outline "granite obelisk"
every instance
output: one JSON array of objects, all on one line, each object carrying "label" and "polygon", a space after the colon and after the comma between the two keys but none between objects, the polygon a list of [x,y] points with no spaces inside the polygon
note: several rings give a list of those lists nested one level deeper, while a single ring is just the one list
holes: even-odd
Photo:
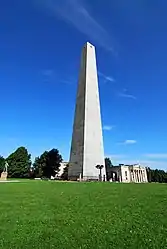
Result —
[{"label": "granite obelisk", "polygon": [[[81,65],[79,77],[79,81],[76,102],[73,130],[71,148],[69,165],[68,176],[70,180],[76,180],[80,177],[84,180],[94,180],[99,179],[99,171],[96,167],[96,165],[104,165],[104,155],[103,140],[101,120],[100,106],[99,93],[97,72],[96,59],[95,47],[87,42],[83,48],[82,52],[81,61]],[[106,176],[105,165],[102,170],[102,176]]]}]

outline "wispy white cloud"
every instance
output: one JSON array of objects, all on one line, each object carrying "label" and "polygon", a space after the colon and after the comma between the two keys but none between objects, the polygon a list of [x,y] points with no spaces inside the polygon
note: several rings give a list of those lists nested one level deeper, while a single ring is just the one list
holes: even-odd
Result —
[{"label": "wispy white cloud", "polygon": [[134,95],[125,93],[119,93],[119,97],[128,98],[136,100],[136,97]]},{"label": "wispy white cloud", "polygon": [[145,154],[144,156],[148,158],[159,159],[167,159],[167,153],[153,153],[151,154]]},{"label": "wispy white cloud", "polygon": [[138,142],[135,140],[125,140],[125,141],[118,143],[120,144],[127,145],[136,144]]},{"label": "wispy white cloud", "polygon": [[77,29],[81,32],[85,34],[90,39],[91,39],[96,42],[100,45],[108,50],[112,51],[111,38],[108,33],[103,27],[100,23],[100,22],[96,20],[90,12],[84,5],[82,0],[38,0],[39,4],[41,5],[41,4],[56,16],[60,17],[65,21],[71,24]]},{"label": "wispy white cloud", "polygon": [[128,93],[126,88],[124,88],[122,92],[118,93],[118,95],[119,97],[128,98],[135,100],[137,99],[136,96],[133,95]]},{"label": "wispy white cloud", "polygon": [[104,125],[103,128],[103,130],[107,131],[111,131],[114,127],[115,126],[108,125]]},{"label": "wispy white cloud", "polygon": [[111,76],[106,75],[100,72],[98,72],[99,76],[105,81],[103,82],[115,82],[115,79]]},{"label": "wispy white cloud", "polygon": [[138,142],[135,140],[126,140],[125,139],[124,144],[134,144]]}]

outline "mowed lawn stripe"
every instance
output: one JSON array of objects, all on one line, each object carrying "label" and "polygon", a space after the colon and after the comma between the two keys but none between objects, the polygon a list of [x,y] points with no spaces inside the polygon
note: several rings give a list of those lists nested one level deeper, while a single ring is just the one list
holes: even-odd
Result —
[{"label": "mowed lawn stripe", "polygon": [[167,226],[167,185],[163,184],[125,184],[103,183],[65,183],[45,181],[25,181],[18,183],[0,184],[0,248],[78,248],[147,248],[166,248]]}]

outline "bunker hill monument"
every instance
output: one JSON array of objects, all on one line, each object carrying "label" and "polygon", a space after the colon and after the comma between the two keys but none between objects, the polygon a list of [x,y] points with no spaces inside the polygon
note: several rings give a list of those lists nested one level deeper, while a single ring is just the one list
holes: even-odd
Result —
[{"label": "bunker hill monument", "polygon": [[[100,106],[99,93],[97,72],[96,59],[95,47],[87,42],[83,48],[82,52],[79,79],[76,102],[72,139],[69,165],[68,176],[70,180],[76,180],[80,177],[84,180],[95,180],[99,179],[99,171],[96,167],[96,165],[105,165],[104,160],[104,155],[103,140],[101,120]],[[102,172],[102,176],[106,178],[106,171],[104,166]]]}]

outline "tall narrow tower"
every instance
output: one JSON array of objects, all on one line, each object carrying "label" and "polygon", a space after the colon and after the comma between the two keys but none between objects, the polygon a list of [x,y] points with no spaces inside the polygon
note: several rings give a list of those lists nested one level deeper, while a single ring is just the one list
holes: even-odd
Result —
[{"label": "tall narrow tower", "polygon": [[[104,165],[104,154],[103,141],[101,120],[100,107],[97,72],[96,61],[95,47],[87,42],[83,48],[82,52],[81,63],[77,96],[73,129],[71,149],[70,155],[69,170],[68,175],[70,180],[76,180],[81,175],[84,181],[90,179],[94,180],[99,178],[99,171],[96,167],[96,165]],[[104,166],[102,172],[102,176],[106,175],[106,171]]]}]

